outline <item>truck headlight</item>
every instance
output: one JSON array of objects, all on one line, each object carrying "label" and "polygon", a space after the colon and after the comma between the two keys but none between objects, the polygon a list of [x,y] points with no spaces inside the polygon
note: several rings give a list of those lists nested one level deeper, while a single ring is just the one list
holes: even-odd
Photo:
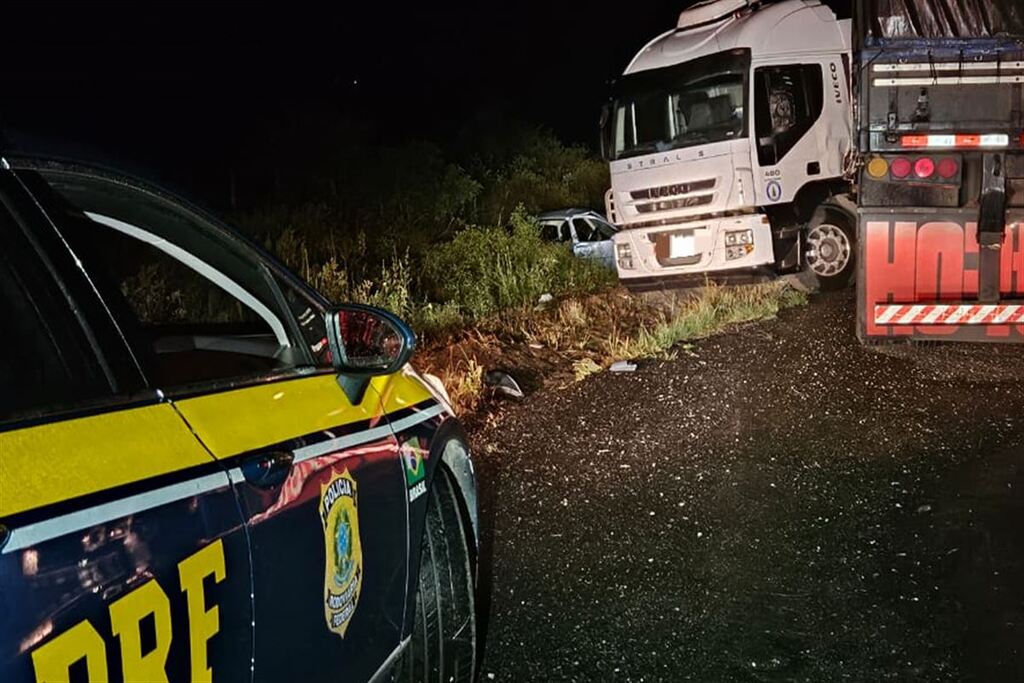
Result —
[{"label": "truck headlight", "polygon": [[731,246],[749,244],[753,244],[753,237],[752,230],[727,231],[725,234],[725,246]]},{"label": "truck headlight", "polygon": [[616,243],[616,256],[618,267],[624,270],[630,270],[634,269],[631,246],[629,243]]}]

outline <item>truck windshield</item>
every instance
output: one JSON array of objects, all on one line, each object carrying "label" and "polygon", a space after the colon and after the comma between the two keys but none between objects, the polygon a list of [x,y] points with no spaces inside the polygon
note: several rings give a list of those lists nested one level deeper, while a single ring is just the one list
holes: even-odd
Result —
[{"label": "truck windshield", "polygon": [[610,124],[611,157],[615,159],[744,137],[746,133],[745,107],[750,56],[749,50],[743,49],[718,53],[672,66],[639,72],[623,77],[616,87]]}]

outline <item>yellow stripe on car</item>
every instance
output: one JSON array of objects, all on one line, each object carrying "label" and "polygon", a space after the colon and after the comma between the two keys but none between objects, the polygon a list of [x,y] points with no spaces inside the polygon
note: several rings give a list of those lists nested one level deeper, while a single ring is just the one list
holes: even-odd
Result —
[{"label": "yellow stripe on car", "polygon": [[385,376],[374,378],[372,385],[381,398],[380,405],[385,413],[391,413],[417,405],[429,399],[436,399],[433,395],[410,370],[395,373]]},{"label": "yellow stripe on car", "polygon": [[366,420],[372,421],[381,419],[379,395],[374,391],[367,391],[359,405],[352,405],[338,385],[334,374],[304,378],[245,388],[177,401],[176,405],[184,418],[202,437],[205,444],[216,457],[225,458],[308,434]]},{"label": "yellow stripe on car", "polygon": [[0,517],[157,476],[192,466],[211,463],[211,457],[188,430],[170,405],[162,404],[119,411],[0,433]]}]

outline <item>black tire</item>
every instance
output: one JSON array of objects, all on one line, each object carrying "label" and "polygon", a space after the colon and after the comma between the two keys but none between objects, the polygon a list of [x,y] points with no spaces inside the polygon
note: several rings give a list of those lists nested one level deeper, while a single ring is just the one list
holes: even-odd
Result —
[{"label": "black tire", "polygon": [[846,288],[852,280],[856,267],[855,221],[847,212],[835,207],[827,206],[818,208],[808,225],[805,235],[805,247],[804,251],[807,270],[815,279],[820,290],[825,291],[833,291]]},{"label": "black tire", "polygon": [[451,476],[443,466],[438,468],[429,492],[425,528],[421,544],[418,587],[414,604],[414,617],[411,640],[397,668],[395,680],[410,683],[472,683],[475,674],[477,638],[474,586],[466,529]]}]

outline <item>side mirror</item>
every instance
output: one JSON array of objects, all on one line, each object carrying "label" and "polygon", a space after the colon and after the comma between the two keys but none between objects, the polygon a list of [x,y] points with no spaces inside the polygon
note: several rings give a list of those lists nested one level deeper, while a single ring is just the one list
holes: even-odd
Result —
[{"label": "side mirror", "polygon": [[601,158],[606,161],[610,161],[612,142],[611,113],[611,105],[607,103],[601,109],[599,125],[600,133],[599,142]]},{"label": "side mirror", "polygon": [[393,373],[401,369],[409,360],[415,350],[415,335],[408,325],[390,312],[370,306],[358,304],[345,304],[334,307],[326,314],[328,338],[334,367],[340,374],[366,378]]}]

